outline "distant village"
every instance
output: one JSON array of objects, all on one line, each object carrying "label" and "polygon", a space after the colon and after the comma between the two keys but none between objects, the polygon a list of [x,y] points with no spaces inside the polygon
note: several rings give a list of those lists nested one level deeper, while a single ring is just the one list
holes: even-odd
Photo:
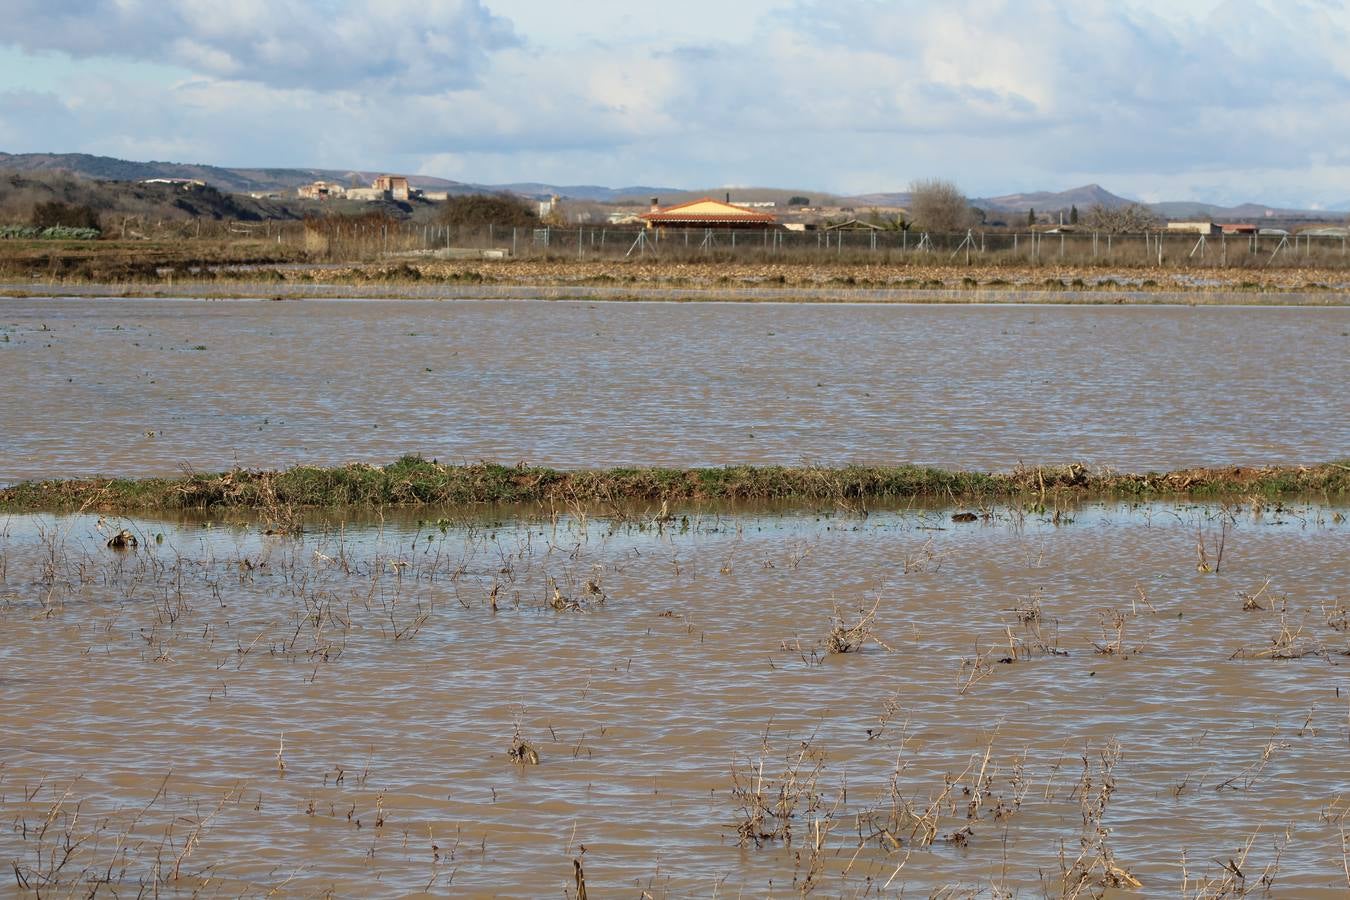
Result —
[{"label": "distant village", "polygon": [[[664,204],[655,196],[646,205],[631,201],[607,202],[547,196],[518,196],[521,201],[536,205],[540,222],[551,225],[612,225],[619,228],[685,228],[789,231],[888,232],[909,228],[910,210],[896,205],[869,205],[861,206],[813,204],[809,197],[795,196],[781,200],[735,198],[727,191],[722,198],[704,197]],[[407,175],[380,174],[367,185],[342,185],[334,181],[313,181],[294,190],[294,197],[304,201],[393,202],[400,204],[433,204],[450,200],[452,192],[414,188]],[[1207,219],[1155,220],[1149,230],[1197,236],[1300,235],[1346,237],[1350,229],[1327,221],[1299,221],[1277,216],[1274,210],[1265,210],[1265,221],[1212,221]],[[1023,220],[1010,214],[1016,210],[971,210],[981,217],[976,231],[1034,231],[1053,234],[1094,231],[1093,223],[1079,223],[1079,209],[1037,214],[1034,209]],[[183,178],[147,178],[141,184],[172,184],[190,190],[206,182]],[[288,194],[279,189],[247,194],[257,200],[283,200]]]},{"label": "distant village", "polygon": [[[804,202],[780,208],[776,200],[733,200],[728,192],[723,200],[704,198],[662,207],[659,198],[653,198],[647,208],[630,204],[601,204],[589,201],[565,201],[555,194],[537,202],[540,222],[559,224],[605,224],[617,226],[759,229],[780,228],[791,231],[846,228],[885,230],[885,225],[867,223],[855,217],[852,207],[812,207],[808,198],[796,198]],[[450,192],[424,190],[412,187],[407,176],[383,174],[373,179],[369,187],[351,186],[320,180],[297,187],[296,197],[309,200],[385,201],[406,202],[445,202]],[[869,207],[871,213],[890,216],[897,221],[906,211],[900,208],[873,209]],[[252,194],[256,198],[279,198],[278,192]]]},{"label": "distant village", "polygon": [[447,192],[428,192],[412,188],[406,176],[390,175],[380,175],[374,179],[369,187],[347,186],[321,180],[299,187],[296,192],[300,198],[317,200],[342,199],[370,202],[386,200],[405,202],[416,199],[431,201],[443,201],[447,199]]},{"label": "distant village", "polygon": [[[565,199],[554,195],[526,202],[537,202],[539,219],[548,225],[607,225],[622,227],[808,231],[895,231],[906,227],[910,210],[897,206],[813,205],[808,197],[796,196],[787,201],[734,198],[729,191],[720,199],[706,197],[664,205],[655,197],[646,205]],[[295,197],[315,201],[398,202],[446,202],[452,192],[413,188],[407,175],[381,174],[372,179],[368,187],[320,180],[297,187]],[[1217,222],[1206,219],[1159,220],[1156,227],[1168,233],[1219,236],[1291,234],[1294,223],[1281,220],[1262,222]],[[1029,221],[1003,221],[992,215],[978,227],[993,230],[1016,230],[1026,228],[1050,234],[1093,231],[1092,225],[1078,223],[1078,210],[1074,208],[1071,222],[1065,209],[1037,217],[1033,209]],[[1301,233],[1345,237],[1348,228],[1323,222],[1296,229]],[[254,198],[281,199],[281,191],[251,193]]]}]

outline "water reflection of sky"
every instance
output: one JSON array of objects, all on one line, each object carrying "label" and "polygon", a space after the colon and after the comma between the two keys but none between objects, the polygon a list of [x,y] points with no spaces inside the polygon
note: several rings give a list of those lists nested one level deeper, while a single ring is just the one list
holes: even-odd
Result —
[{"label": "water reflection of sky", "polygon": [[911,463],[984,470],[1075,461],[1133,471],[1227,464],[1303,464],[1337,458],[1350,443],[1350,396],[1334,387],[1350,381],[1350,310],[1305,308],[957,306],[531,302],[0,300],[0,319],[12,340],[2,349],[9,393],[0,480],[102,473],[174,475],[184,463],[202,471],[359,461],[381,465],[411,451],[446,462],[523,460],[563,468],[656,465]]}]

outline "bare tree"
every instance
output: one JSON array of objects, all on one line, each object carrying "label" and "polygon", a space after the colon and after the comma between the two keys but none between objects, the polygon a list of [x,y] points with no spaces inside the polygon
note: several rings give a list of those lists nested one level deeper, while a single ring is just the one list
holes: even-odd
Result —
[{"label": "bare tree", "polygon": [[1139,233],[1158,226],[1160,220],[1149,208],[1141,204],[1133,203],[1124,206],[1109,208],[1098,203],[1088,211],[1086,218],[1087,225],[1094,230],[1112,233]]},{"label": "bare tree", "polygon": [[967,199],[959,187],[950,181],[939,179],[922,179],[911,182],[909,190],[911,195],[910,214],[915,226],[932,232],[952,232],[963,231],[973,226],[976,219]]},{"label": "bare tree", "polygon": [[476,225],[531,226],[539,224],[539,217],[532,203],[518,196],[503,194],[474,194],[451,197],[440,207],[438,221],[450,225]]}]

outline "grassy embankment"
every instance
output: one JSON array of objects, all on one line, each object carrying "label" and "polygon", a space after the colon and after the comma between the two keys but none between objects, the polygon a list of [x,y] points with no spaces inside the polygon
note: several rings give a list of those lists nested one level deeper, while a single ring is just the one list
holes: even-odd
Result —
[{"label": "grassy embankment", "polygon": [[1330,463],[1305,467],[1193,469],[1167,473],[1129,474],[1090,472],[1083,467],[1023,468],[1004,474],[947,471],[912,466],[808,468],[734,466],[702,469],[657,468],[568,471],[520,465],[512,467],[486,463],[452,467],[410,456],[384,467],[353,465],[330,469],[299,467],[282,472],[240,470],[167,479],[97,479],[27,482],[0,489],[0,511],[83,509],[111,512],[235,509],[239,510],[430,505],[452,507],[485,504],[560,504],[569,505],[767,501],[859,505],[909,499],[943,500],[970,505],[1020,499],[1033,500],[1111,496],[1139,498],[1271,498],[1315,495],[1339,498],[1350,495],[1350,464]]}]

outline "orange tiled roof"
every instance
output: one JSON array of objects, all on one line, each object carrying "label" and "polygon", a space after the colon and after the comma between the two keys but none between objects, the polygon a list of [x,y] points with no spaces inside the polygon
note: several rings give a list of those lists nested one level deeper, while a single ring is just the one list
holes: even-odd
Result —
[{"label": "orange tiled roof", "polygon": [[758,223],[775,223],[776,219],[773,215],[750,210],[709,198],[703,198],[643,214],[639,217],[652,223],[685,223],[711,222],[724,223],[735,222]]}]

